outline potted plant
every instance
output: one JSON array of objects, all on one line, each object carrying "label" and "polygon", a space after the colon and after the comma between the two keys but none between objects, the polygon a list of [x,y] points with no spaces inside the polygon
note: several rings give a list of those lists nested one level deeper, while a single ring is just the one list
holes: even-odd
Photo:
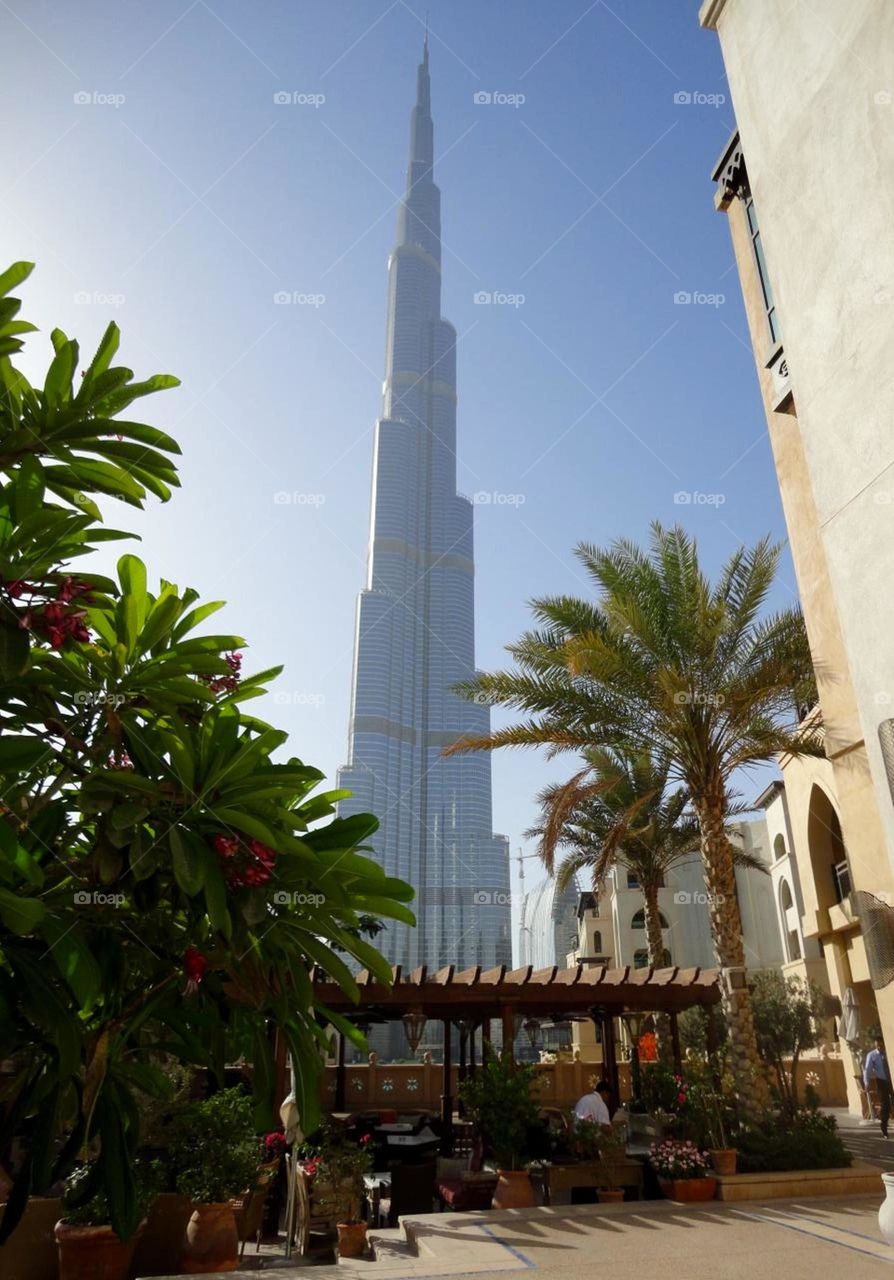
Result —
[{"label": "potted plant", "polygon": [[736,1173],[738,1152],[729,1140],[729,1126],[724,1114],[727,1107],[720,1084],[721,1068],[719,1063],[708,1060],[690,1064],[688,1070],[692,1080],[687,1088],[688,1134],[697,1145],[706,1147],[714,1170],[719,1176],[729,1176]]},{"label": "potted plant", "polygon": [[[87,1164],[77,1169],[66,1180],[62,1217],[57,1223],[54,1230],[59,1263],[59,1280],[126,1280],[139,1238],[145,1226],[145,1219],[141,1220],[133,1234],[122,1240],[111,1225],[110,1207],[106,1193],[99,1180],[95,1166]],[[145,1205],[146,1191],[143,1187],[140,1201]]]},{"label": "potted plant", "polygon": [[618,1203],[624,1200],[625,1194],[623,1182],[619,1180],[623,1175],[620,1167],[623,1163],[626,1155],[626,1138],[614,1125],[607,1127],[601,1125],[598,1137],[598,1157],[599,1183],[597,1189],[599,1203]]},{"label": "potted plant", "polygon": [[662,1191],[667,1198],[680,1201],[707,1201],[713,1199],[716,1191],[717,1179],[709,1174],[709,1159],[707,1153],[688,1140],[666,1139],[652,1145],[649,1160],[658,1177]]},{"label": "potted plant", "polygon": [[482,1138],[486,1149],[493,1158],[497,1168],[498,1180],[492,1203],[494,1208],[530,1207],[535,1203],[534,1191],[525,1163],[531,1133],[537,1128],[537,1106],[533,1094],[536,1083],[536,1070],[533,1064],[515,1064],[508,1051],[498,1056],[491,1051],[486,1067],[460,1085],[460,1096],[466,1111]]},{"label": "potted plant", "polygon": [[312,1194],[316,1212],[335,1216],[338,1239],[339,1257],[361,1257],[366,1249],[367,1223],[361,1219],[360,1212],[365,1193],[364,1178],[374,1170],[370,1134],[363,1135],[357,1143],[330,1124],[323,1128],[318,1142],[313,1145],[311,1156],[301,1165],[306,1176],[312,1180]]},{"label": "potted plant", "polygon": [[170,1151],[177,1189],[189,1198],[193,1207],[186,1229],[179,1265],[179,1270],[187,1275],[234,1271],[238,1265],[238,1234],[232,1200],[254,1185],[259,1163],[251,1100],[240,1088],[232,1088],[185,1107],[174,1122]]}]

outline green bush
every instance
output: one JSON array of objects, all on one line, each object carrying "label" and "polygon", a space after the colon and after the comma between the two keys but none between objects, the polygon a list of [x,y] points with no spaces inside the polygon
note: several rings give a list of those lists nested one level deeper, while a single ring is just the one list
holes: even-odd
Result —
[{"label": "green bush", "polygon": [[177,1190],[195,1203],[222,1203],[252,1188],[259,1162],[257,1138],[254,1130],[252,1100],[237,1087],[217,1092],[206,1100],[189,1104],[176,1119],[170,1149],[170,1156],[175,1170]]},{"label": "green bush", "polygon": [[739,1172],[750,1173],[805,1169],[845,1168],[852,1164],[852,1156],[841,1140],[834,1117],[804,1110],[799,1113],[793,1121],[783,1122],[781,1118],[760,1127],[742,1131],[737,1138]]}]

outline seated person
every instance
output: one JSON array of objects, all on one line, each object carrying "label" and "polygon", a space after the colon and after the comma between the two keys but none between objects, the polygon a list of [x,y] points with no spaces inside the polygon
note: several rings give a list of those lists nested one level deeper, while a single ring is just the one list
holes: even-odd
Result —
[{"label": "seated person", "polygon": [[574,1114],[577,1120],[588,1120],[600,1124],[608,1126],[611,1122],[609,1107],[611,1099],[611,1090],[607,1081],[602,1079],[597,1082],[594,1091],[582,1096],[574,1108]]}]

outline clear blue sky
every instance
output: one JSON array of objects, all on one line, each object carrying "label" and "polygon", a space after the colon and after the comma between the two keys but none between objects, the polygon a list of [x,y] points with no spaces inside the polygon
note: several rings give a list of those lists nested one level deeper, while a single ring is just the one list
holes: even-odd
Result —
[{"label": "clear blue sky", "polygon": [[[122,358],[139,373],[174,371],[184,387],[142,404],[184,446],[183,489],[169,505],[123,518],[139,530],[151,571],[230,602],[225,622],[251,639],[247,668],[285,661],[276,699],[253,705],[290,731],[293,751],[333,775],[345,758],[355,597],[364,577],[374,423],[383,368],[386,267],[402,185],[424,10],[401,0],[154,0],[5,0],[0,7],[0,106],[10,126],[3,133],[2,257],[36,259],[24,313],[45,331],[31,343],[30,371],[45,368],[49,328],[58,324],[89,349],[111,317],[122,326]],[[444,309],[459,331],[459,489],[522,498],[479,506],[476,527],[478,664],[492,668],[529,619],[525,602],[538,594],[585,589],[570,553],[577,540],[644,539],[651,519],[684,520],[712,569],[738,544],[784,528],[725,219],[713,211],[710,172],[734,125],[716,37],[698,28],[696,0],[429,0],[437,179],[443,191]],[[516,846],[533,817],[536,789],[573,763],[547,767],[533,755],[498,755],[494,765],[495,826]],[[524,295],[523,305],[475,305],[477,291]],[[679,291],[726,296],[721,305],[674,303]],[[325,296],[321,304],[274,305],[276,292]],[[789,604],[796,588],[786,560],[777,603]],[[680,492],[722,496],[722,502],[674,504]],[[524,96],[524,102],[475,104],[480,93]],[[326,99],[278,106],[275,93]]]}]

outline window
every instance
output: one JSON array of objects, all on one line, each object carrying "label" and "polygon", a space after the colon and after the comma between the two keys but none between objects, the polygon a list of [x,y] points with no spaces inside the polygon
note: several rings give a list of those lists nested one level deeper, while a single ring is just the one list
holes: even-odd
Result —
[{"label": "window", "polygon": [[786,959],[790,961],[800,960],[802,954],[798,926],[797,915],[790,887],[787,881],[783,879],[780,883],[779,897],[782,918]]},{"label": "window", "polygon": [[638,889],[640,886],[639,882],[635,874],[629,871],[627,873],[627,889]]},{"label": "window", "polygon": [[786,856],[786,851],[784,839],[782,834],[777,834],[773,843],[773,852],[774,860],[779,860]]},{"label": "window", "polygon": [[598,930],[594,930],[593,934],[592,949],[592,954],[597,955],[602,953],[602,945],[601,932]]},{"label": "window", "polygon": [[[647,949],[638,949],[634,952],[633,963],[633,968],[638,969],[648,967],[650,962]],[[671,967],[672,963],[671,953],[666,947],[662,954],[661,967]]]},{"label": "window", "polygon": [[767,320],[773,342],[777,343],[780,338],[775,302],[770,282],[753,198],[749,195],[746,200],[746,214],[762,291]]},{"label": "window", "polygon": [[[632,916],[630,928],[634,929],[645,929],[645,910],[641,909]],[[659,917],[661,928],[665,929],[669,927],[666,919],[663,914],[659,912]]]}]

